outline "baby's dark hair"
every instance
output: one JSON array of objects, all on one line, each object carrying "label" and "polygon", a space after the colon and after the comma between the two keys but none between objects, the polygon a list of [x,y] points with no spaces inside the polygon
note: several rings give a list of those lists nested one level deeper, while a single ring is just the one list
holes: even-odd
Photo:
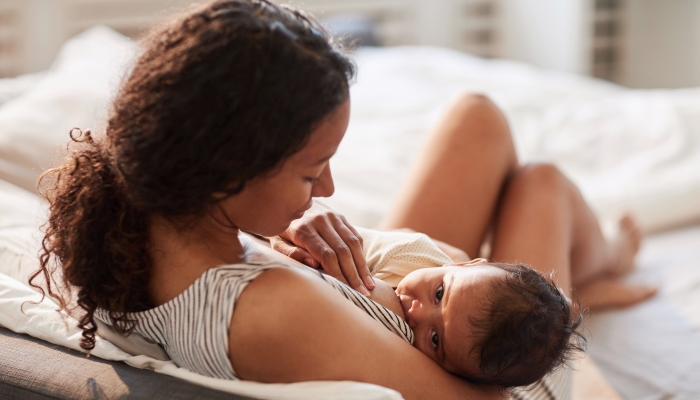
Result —
[{"label": "baby's dark hair", "polygon": [[480,375],[465,377],[475,383],[501,386],[505,389],[534,383],[556,368],[568,364],[575,356],[577,352],[584,350],[586,339],[578,330],[584,318],[579,306],[575,316],[573,305],[551,280],[539,272],[525,265],[489,262],[490,265],[503,270],[507,273],[504,279],[494,280],[486,300],[487,308],[478,316],[468,319],[478,338],[472,350],[478,358]]}]

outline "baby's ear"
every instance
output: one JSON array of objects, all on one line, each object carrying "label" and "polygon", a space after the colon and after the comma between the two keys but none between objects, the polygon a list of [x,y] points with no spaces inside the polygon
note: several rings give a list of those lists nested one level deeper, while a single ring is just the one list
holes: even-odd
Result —
[{"label": "baby's ear", "polygon": [[462,262],[453,264],[455,266],[460,266],[471,265],[475,264],[484,263],[488,262],[488,260],[483,258],[477,258],[466,262]]}]

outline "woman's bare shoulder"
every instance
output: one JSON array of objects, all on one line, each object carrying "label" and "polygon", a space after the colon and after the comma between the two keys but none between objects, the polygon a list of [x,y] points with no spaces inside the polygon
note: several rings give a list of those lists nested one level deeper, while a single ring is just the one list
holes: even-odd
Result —
[{"label": "woman's bare shoulder", "polygon": [[317,380],[349,380],[377,384],[397,390],[407,399],[440,397],[453,398],[499,399],[498,390],[473,386],[447,373],[431,360],[358,309],[329,286],[313,275],[287,268],[274,268],[262,274],[248,285],[239,298],[231,322],[229,344],[231,363],[238,375],[243,379],[278,383]]}]

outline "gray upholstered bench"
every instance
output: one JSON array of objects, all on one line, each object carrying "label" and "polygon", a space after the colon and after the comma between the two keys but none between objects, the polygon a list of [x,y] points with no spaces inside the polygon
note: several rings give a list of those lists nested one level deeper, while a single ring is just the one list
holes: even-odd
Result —
[{"label": "gray upholstered bench", "polygon": [[237,400],[250,398],[230,394],[192,384],[178,379],[151,371],[134,368],[122,363],[103,360],[95,357],[88,358],[82,353],[45,342],[27,335],[18,334],[4,328],[0,328],[0,399],[20,399],[24,400],[45,399],[187,399]]}]

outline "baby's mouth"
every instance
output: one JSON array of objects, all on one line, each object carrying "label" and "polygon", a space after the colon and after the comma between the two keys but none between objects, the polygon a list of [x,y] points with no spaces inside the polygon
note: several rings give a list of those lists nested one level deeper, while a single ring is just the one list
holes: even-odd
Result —
[{"label": "baby's mouth", "polygon": [[412,302],[413,300],[408,296],[400,293],[399,297],[404,316],[405,322],[410,323],[408,313],[411,308]]}]

